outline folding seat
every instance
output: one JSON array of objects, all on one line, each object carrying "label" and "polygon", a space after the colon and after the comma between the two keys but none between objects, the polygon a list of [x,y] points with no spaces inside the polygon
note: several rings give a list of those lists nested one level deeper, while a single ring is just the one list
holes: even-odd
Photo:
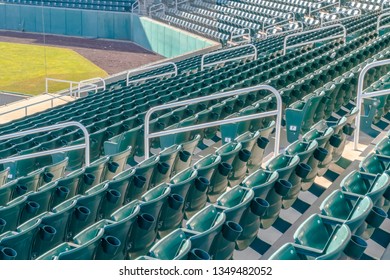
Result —
[{"label": "folding seat", "polygon": [[14,231],[10,231],[0,236],[0,247],[5,248],[11,248],[16,251],[15,260],[28,260],[32,259],[32,248],[35,237],[39,230],[40,220],[38,219],[32,219],[32,220],[21,225]]},{"label": "folding seat", "polygon": [[82,195],[88,190],[95,186],[101,182],[105,179],[105,175],[107,171],[107,167],[109,162],[109,157],[107,156],[99,159],[93,162],[87,167],[84,168],[85,179],[80,181],[79,183],[78,190],[78,194]]},{"label": "folding seat", "polygon": [[272,219],[276,216],[277,217],[281,208],[281,195],[277,193],[278,189],[274,186],[277,182],[279,176],[277,172],[273,172],[261,169],[260,169],[247,177],[241,184],[243,189],[251,189],[254,193],[254,197],[248,207],[243,213],[239,221],[239,223],[243,230],[241,234],[236,241],[236,249],[243,250],[247,248],[254,240],[260,227],[266,227],[266,224],[263,225],[263,219]]},{"label": "folding seat", "polygon": [[[374,206],[381,208],[387,209],[389,207],[390,193],[389,189],[390,183],[390,178],[387,173],[379,174],[374,173],[374,174],[367,173],[365,172],[353,171],[345,177],[340,184],[342,190],[360,195],[368,196],[373,202]],[[381,164],[379,161],[375,164]]]},{"label": "folding seat", "polygon": [[184,211],[186,206],[191,204],[192,200],[191,195],[196,191],[195,189],[203,182],[202,179],[197,177],[198,174],[196,170],[188,168],[175,175],[170,181],[168,185],[170,189],[170,193],[167,200],[167,203],[163,206],[160,219],[159,233],[159,237],[161,238],[180,226],[183,220],[185,215]]},{"label": "folding seat", "polygon": [[171,175],[172,171],[173,168],[177,159],[178,154],[181,149],[180,145],[173,145],[173,146],[166,148],[159,153],[159,162],[157,165],[152,177],[151,182],[151,187],[152,187],[161,183],[166,182],[168,181]]},{"label": "folding seat", "polygon": [[351,232],[349,228],[346,224],[332,226],[330,222],[323,216],[317,214],[313,214],[299,226],[294,235],[294,239],[297,244],[312,248],[318,250],[321,254],[315,259],[337,259],[344,258],[344,251],[347,247],[348,244],[351,239]]},{"label": "folding seat", "polygon": [[160,240],[150,249],[148,253],[148,257],[163,260],[185,260],[189,259],[196,260],[207,260],[211,258],[208,253],[200,249],[192,248],[191,240],[187,239],[192,235],[184,229],[179,228],[175,230],[171,233]]},{"label": "folding seat", "polygon": [[289,142],[291,143],[298,139],[301,132],[303,134],[307,132],[313,124],[314,115],[318,106],[322,99],[325,94],[324,92],[317,95],[315,94],[310,94],[304,97],[303,100],[292,103],[286,110],[286,117],[287,137]]},{"label": "folding seat", "polygon": [[109,155],[109,159],[107,163],[107,166],[106,171],[104,177],[102,177],[101,181],[109,180],[113,179],[115,176],[122,172],[125,168],[132,149],[130,146],[129,148],[123,151],[116,154]]},{"label": "folding seat", "polygon": [[74,237],[73,242],[63,243],[58,246],[47,252],[43,255],[37,258],[39,260],[93,260],[97,246],[98,246],[102,238],[104,233],[104,229],[87,228]]},{"label": "folding seat", "polygon": [[198,134],[194,136],[192,140],[186,141],[180,141],[180,146],[181,148],[178,154],[177,159],[174,164],[172,169],[172,173],[170,174],[174,175],[188,167],[191,163],[192,157],[197,146],[200,140],[200,135]]},{"label": "folding seat", "polygon": [[139,133],[142,127],[143,126],[139,126],[134,128],[133,128],[109,139],[109,140],[104,142],[104,154],[109,155],[118,153],[123,151],[131,147],[133,148],[130,156],[134,156],[133,155],[135,151],[137,138]]},{"label": "folding seat", "polygon": [[32,207],[27,203],[27,196],[22,196],[10,201],[5,205],[0,208],[0,222],[1,226],[0,229],[0,233],[10,231],[15,231],[19,224],[21,214],[24,210],[34,212],[36,209],[34,204],[31,205]]},{"label": "folding seat", "polygon": [[68,236],[74,237],[77,234],[81,232],[81,231],[95,222],[99,219],[100,208],[103,200],[106,196],[108,186],[105,181],[86,191],[84,195],[75,197],[77,203],[69,225],[68,232]]},{"label": "folding seat", "polygon": [[[43,184],[47,183],[51,181],[52,177],[51,175],[45,176],[45,174],[43,174],[42,170],[38,170],[26,175],[28,176],[21,177],[8,183],[7,186],[12,185],[13,185],[12,189],[13,189],[11,197],[11,200],[24,195],[30,192],[34,192]],[[46,182],[43,180],[47,179],[47,181]]]},{"label": "folding seat", "polygon": [[226,218],[225,214],[217,209],[214,205],[209,205],[204,208],[187,221],[185,228],[195,234],[188,238],[191,242],[192,248],[197,248],[203,250],[208,253],[210,250],[216,236],[221,233],[222,228],[224,227],[224,231],[226,236],[230,237],[230,231],[228,225],[225,226]]},{"label": "folding seat", "polygon": [[161,213],[162,207],[167,201],[170,190],[166,184],[162,184],[150,190],[143,195],[141,199],[139,215],[131,233],[129,245],[128,249],[130,259],[134,259],[141,255],[145,254],[153,244],[157,237],[158,231],[159,220]]},{"label": "folding seat", "polygon": [[[310,159],[315,158],[313,153],[316,153],[316,157],[318,157],[317,153],[318,155],[322,150],[318,150],[318,142],[316,140],[308,142],[300,140],[297,140],[291,144],[287,147],[284,153],[291,156],[298,155],[300,159],[300,164],[304,164],[311,168],[307,169],[309,170],[308,175],[314,169],[312,168],[317,168],[317,161],[314,161]],[[301,190],[306,191],[312,185],[308,184],[303,184],[305,178],[307,177],[303,178],[302,179],[301,186]],[[309,163],[313,165],[313,167],[309,164]],[[310,162],[308,161],[311,160]]]},{"label": "folding seat", "polygon": [[283,208],[286,209],[290,207],[295,200],[301,188],[301,179],[306,177],[306,175],[310,172],[311,168],[307,165],[303,163],[300,163],[300,159],[298,155],[293,156],[282,154],[269,160],[266,164],[266,169],[272,171],[277,171],[279,174],[279,179],[284,179],[291,183],[291,188],[282,196],[282,200]]},{"label": "folding seat", "polygon": [[69,239],[68,232],[68,228],[70,219],[75,209],[76,205],[76,200],[68,200],[54,208],[53,208],[52,212],[45,213],[38,217],[41,221],[40,225],[39,225],[41,233],[37,235],[33,243],[32,254],[34,259],[53,248]]},{"label": "folding seat", "polygon": [[45,185],[39,188],[38,188],[36,192],[31,192],[27,195],[27,199],[26,203],[28,204],[22,212],[21,214],[19,223],[22,224],[27,221],[43,213],[51,210],[52,201],[55,195],[57,195],[57,182],[53,182]]}]

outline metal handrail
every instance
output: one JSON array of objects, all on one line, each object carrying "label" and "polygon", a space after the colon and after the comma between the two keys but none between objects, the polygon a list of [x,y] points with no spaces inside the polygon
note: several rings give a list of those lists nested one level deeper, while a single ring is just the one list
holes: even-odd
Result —
[{"label": "metal handrail", "polygon": [[178,0],[175,0],[175,9],[178,10],[178,5],[182,4],[186,2],[188,2],[188,0],[183,0],[179,2]]},{"label": "metal handrail", "polygon": [[[327,40],[335,39],[344,37],[344,41],[346,41],[347,32],[345,26],[339,23],[340,24],[336,24],[322,27],[321,28],[313,29],[306,31],[298,33],[291,34],[286,36],[284,39],[283,55],[285,55],[287,50],[288,49],[296,47],[302,46],[313,43],[321,42]],[[287,41],[289,38],[296,37],[302,35],[320,31],[328,29],[336,28],[334,27],[341,27],[343,30],[343,34],[335,35],[319,39],[309,41],[292,45],[287,47]]]},{"label": "metal handrail", "polygon": [[[185,100],[161,105],[154,107],[148,110],[145,116],[144,125],[144,145],[145,159],[149,158],[149,153],[150,149],[149,144],[149,140],[152,138],[196,130],[230,123],[251,120],[261,118],[263,117],[276,116],[275,139],[274,156],[278,155],[280,147],[280,137],[282,113],[282,100],[279,91],[268,85],[258,85],[252,87],[246,88],[204,96],[188,100]],[[152,133],[149,133],[150,129],[149,127],[152,114],[157,111],[193,104],[205,101],[231,97],[249,93],[257,90],[267,90],[272,92],[276,96],[277,104],[277,109],[272,111],[265,112],[231,118],[184,127]]]},{"label": "metal handrail", "polygon": [[135,9],[138,9],[139,12],[139,1],[137,0],[131,5],[131,12],[134,13]]},{"label": "metal handrail", "polygon": [[389,28],[390,26],[390,24],[386,25],[380,26],[380,22],[382,18],[389,16],[390,16],[390,11],[389,13],[385,13],[378,16],[377,23],[377,32],[380,32],[378,31],[385,28]]},{"label": "metal handrail", "polygon": [[[91,82],[96,81],[102,82],[102,86],[97,86],[97,90],[98,89],[106,90],[106,83],[104,79],[100,77],[94,77],[96,78],[92,78],[80,81],[80,83],[87,83]],[[79,91],[80,89],[80,84],[79,86]]]},{"label": "metal handrail", "polygon": [[[165,12],[165,5],[163,3],[160,3],[152,5],[149,7],[149,16],[152,16],[153,11],[154,13],[161,10],[162,10],[164,14]],[[157,10],[156,8],[157,6]]]},{"label": "metal handrail", "polygon": [[[204,54],[201,58],[201,71],[202,69],[203,71],[206,66],[211,66],[227,62],[238,60],[245,58],[253,57],[256,60],[258,56],[258,52],[256,46],[252,44],[245,44],[247,45],[242,45],[231,48],[224,49],[218,50],[219,51]],[[221,53],[239,49],[246,48],[247,47],[252,47],[254,50],[254,54],[244,55],[237,57],[223,60],[205,64],[204,62],[205,58],[213,55]]]},{"label": "metal handrail", "polygon": [[0,140],[5,140],[30,134],[35,133],[45,132],[57,129],[71,126],[75,126],[80,128],[84,132],[85,143],[66,147],[33,153],[24,155],[14,156],[8,157],[0,160],[0,164],[26,159],[42,156],[49,155],[56,153],[69,151],[83,149],[85,148],[85,165],[88,166],[90,165],[90,140],[89,133],[85,126],[78,122],[74,121],[69,121],[71,122],[67,122],[48,126],[34,129],[26,130],[18,132],[5,135],[0,135]]},{"label": "metal handrail", "polygon": [[278,32],[274,34],[268,34],[270,29],[274,28],[275,27],[270,27],[265,30],[266,33],[268,37],[274,36],[278,36],[292,32],[297,32],[295,31],[303,32],[304,27],[303,22],[299,21],[295,21],[290,24],[295,24],[295,23],[299,26],[296,29],[288,30],[282,32]]},{"label": "metal handrail", "polygon": [[[273,27],[279,25],[283,23],[290,22],[291,18],[283,18],[283,20],[278,22],[272,23],[269,25],[264,25],[267,23],[264,21],[262,21],[262,32],[265,32],[265,28],[269,27]],[[295,13],[293,12],[287,12],[289,13],[285,13],[285,15],[292,15],[292,21],[295,21]],[[271,19],[282,18],[279,16],[275,16],[273,17],[269,19]]]},{"label": "metal handrail", "polygon": [[[164,63],[163,63],[146,67],[144,67],[140,69],[139,68],[127,71],[126,80],[126,85],[129,86],[131,82],[132,83],[140,82],[155,78],[163,77],[168,75],[172,75],[173,73],[173,77],[177,76],[178,72],[178,68],[176,64],[173,62],[166,62]],[[169,65],[173,65],[174,69],[173,71],[167,72],[162,74],[158,74],[153,76],[150,76],[134,80],[129,80],[131,72],[132,73],[137,72],[141,70],[143,71],[146,70],[151,70],[163,67]]]},{"label": "metal handrail", "polygon": [[[233,39],[235,39],[243,37],[248,36],[248,39],[244,40],[241,40],[240,43],[251,43],[250,29],[248,28],[240,28],[242,29],[237,29],[232,31],[230,34],[230,41],[234,42]],[[240,31],[244,31],[241,34],[237,33]]]},{"label": "metal handrail", "polygon": [[356,118],[355,121],[355,129],[356,129],[354,137],[354,149],[357,150],[358,148],[360,129],[361,107],[363,99],[373,97],[381,96],[390,94],[390,90],[381,90],[373,92],[365,93],[363,92],[363,88],[364,78],[367,72],[371,69],[380,66],[382,66],[390,64],[390,59],[385,60],[377,61],[376,61],[366,65],[361,71],[359,75],[358,83],[357,88],[357,96],[356,105],[358,109],[358,113]]},{"label": "metal handrail", "polygon": [[49,81],[52,81],[62,83],[67,83],[69,84],[69,88],[70,96],[76,97],[72,95],[74,94],[73,93],[74,85],[76,85],[78,89],[77,94],[79,97],[80,95],[80,87],[83,86],[91,86],[92,89],[95,89],[95,94],[97,91],[98,87],[96,84],[80,82],[74,81],[66,80],[51,78],[46,78],[45,81],[45,93],[49,93]]},{"label": "metal handrail", "polygon": [[[328,5],[324,6],[321,6],[321,7],[314,10],[311,10],[311,7],[313,6],[309,6],[309,16],[311,16],[311,13],[318,11],[322,9],[327,8],[334,6],[338,4],[339,8],[341,4],[340,2],[342,1],[338,0],[338,2],[332,3]],[[321,2],[318,2],[316,3],[321,4],[327,1],[325,0]]]}]

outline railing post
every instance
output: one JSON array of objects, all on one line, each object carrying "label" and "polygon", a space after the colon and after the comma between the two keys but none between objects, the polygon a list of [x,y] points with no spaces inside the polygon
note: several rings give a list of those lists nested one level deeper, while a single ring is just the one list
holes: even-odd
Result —
[{"label": "railing post", "polygon": [[359,75],[358,83],[357,88],[357,99],[356,104],[358,111],[357,118],[356,116],[355,123],[355,131],[356,129],[354,136],[354,149],[357,150],[358,148],[360,129],[361,107],[363,99],[365,98],[381,96],[390,94],[390,90],[382,90],[369,93],[363,93],[363,85],[365,76],[368,71],[373,68],[382,66],[390,64],[390,59],[385,60],[377,61],[376,61],[366,65],[361,71]]},{"label": "railing post", "polygon": [[[282,113],[282,99],[278,90],[268,85],[258,85],[252,87],[235,90],[228,92],[224,92],[196,98],[193,99],[180,101],[157,106],[150,109],[146,112],[144,123],[144,147],[145,159],[149,158],[150,149],[149,144],[149,140],[152,138],[169,135],[182,132],[186,132],[215,126],[235,122],[257,119],[263,117],[276,116],[275,139],[274,156],[278,155],[280,147],[280,137]],[[150,119],[153,113],[157,111],[198,103],[200,102],[241,95],[259,90],[267,90],[272,92],[276,96],[277,104],[277,109],[272,111],[258,113],[246,116],[242,116],[205,123],[163,131],[150,134]]]},{"label": "railing post", "polygon": [[79,127],[83,132],[85,140],[85,144],[76,145],[72,148],[73,147],[65,147],[29,154],[17,156],[13,156],[2,159],[0,159],[0,164],[8,162],[16,161],[31,158],[48,155],[61,152],[68,151],[85,148],[85,165],[88,166],[90,165],[90,140],[89,133],[85,126],[78,122],[74,121],[67,122],[34,129],[17,132],[5,135],[0,135],[0,141],[22,136],[25,136],[29,134],[44,132],[50,131],[56,129],[72,126]]},{"label": "railing post", "polygon": [[[345,42],[346,40],[347,32],[345,26],[341,24],[335,24],[333,25],[326,26],[319,28],[310,30],[298,33],[296,33],[285,36],[283,46],[283,55],[285,55],[288,48],[289,49],[295,47],[303,46],[308,44],[313,43],[321,42],[326,40],[335,39],[343,37]],[[300,36],[306,34],[322,31],[323,30],[335,28],[336,27],[341,27],[343,30],[343,34],[335,35],[327,37],[320,39],[313,40],[293,45],[287,47],[287,40],[290,38]]]}]

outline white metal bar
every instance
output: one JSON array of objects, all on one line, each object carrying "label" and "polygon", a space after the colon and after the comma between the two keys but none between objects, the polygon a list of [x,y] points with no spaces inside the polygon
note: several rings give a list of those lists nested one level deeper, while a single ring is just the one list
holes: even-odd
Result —
[{"label": "white metal bar", "polygon": [[[162,10],[165,14],[165,5],[163,3],[159,3],[157,4],[151,5],[149,8],[149,16],[153,16],[151,15],[156,12]],[[146,4],[146,1],[145,2]]]},{"label": "white metal bar", "polygon": [[385,10],[384,6],[385,8],[385,4],[389,4],[390,2],[390,1],[386,0],[387,1],[383,1],[381,6],[381,10],[382,12],[387,10],[390,8],[386,8]]},{"label": "white metal bar", "polygon": [[[252,44],[245,44],[247,45],[242,45],[231,48],[224,49],[218,50],[219,51],[204,54],[201,58],[201,70],[204,70],[205,67],[227,62],[232,61],[233,61],[245,58],[252,57],[252,55],[255,60],[257,59],[257,54],[258,52],[256,46]],[[254,49],[254,54],[246,55],[241,56],[229,59],[227,59],[211,63],[204,64],[206,63],[204,61],[206,57],[212,56],[220,53],[232,51],[234,50],[246,48],[246,47],[250,47]]]},{"label": "white metal bar", "polygon": [[377,21],[377,31],[378,33],[380,29],[381,30],[385,28],[389,28],[390,26],[390,24],[386,25],[380,26],[380,23],[382,18],[390,16],[390,13],[385,13],[380,15],[379,14]]},{"label": "white metal bar", "polygon": [[[320,42],[333,39],[342,38],[346,41],[347,32],[345,26],[339,23],[340,24],[335,24],[323,27],[302,32],[288,35],[284,38],[284,42],[283,53],[285,56],[287,49],[288,49],[296,47],[303,46],[308,44]],[[334,35],[327,37],[296,44],[295,45],[287,46],[287,40],[290,38],[300,36],[306,34],[322,31],[328,29],[332,29],[336,27],[340,27],[343,29],[343,33],[338,35]]]},{"label": "white metal bar", "polygon": [[[144,81],[151,79],[162,77],[169,75],[177,76],[178,72],[178,68],[176,64],[173,62],[166,62],[164,63],[163,63],[146,67],[140,69],[136,69],[127,71],[126,80],[126,85],[129,86],[131,82],[132,83]],[[130,74],[135,72],[149,70],[157,69],[168,65],[172,65],[174,68],[174,70],[172,71],[161,74],[146,77],[135,80],[129,80],[130,78]]]},{"label": "white metal bar", "polygon": [[0,159],[0,163],[11,162],[19,160],[24,159],[32,158],[40,156],[49,155],[57,152],[61,152],[81,149],[85,147],[85,165],[88,166],[90,165],[90,138],[89,133],[85,126],[78,122],[74,121],[73,121],[42,127],[13,133],[4,135],[0,135],[0,141],[23,136],[30,134],[36,133],[45,132],[57,129],[71,126],[75,126],[81,129],[84,135],[85,140],[84,144],[75,145],[70,147],[64,147],[56,149],[45,151],[28,154],[19,156],[9,157],[2,159]]},{"label": "white metal bar", "polygon": [[390,64],[390,59],[385,60],[377,61],[376,61],[366,65],[361,71],[359,75],[357,91],[357,98],[356,105],[358,109],[358,113],[356,118],[355,121],[355,128],[356,130],[354,136],[354,149],[357,150],[358,148],[360,129],[361,107],[363,99],[371,97],[381,96],[390,94],[390,90],[382,90],[368,93],[364,93],[363,90],[363,85],[365,76],[368,71],[373,68],[382,66]]},{"label": "white metal bar", "polygon": [[[106,90],[106,83],[104,79],[100,77],[96,77],[94,78],[88,79],[80,81],[80,83],[88,83],[88,84],[94,81],[97,81],[102,82],[102,86],[98,86],[97,88],[99,89]],[[95,84],[94,82],[93,84]]]},{"label": "white metal bar", "polygon": [[[279,91],[268,85],[258,85],[252,87],[246,88],[204,96],[188,100],[186,100],[165,104],[151,108],[146,112],[144,123],[144,145],[145,159],[149,158],[149,153],[150,149],[149,144],[149,139],[160,136],[169,135],[175,133],[184,132],[211,127],[223,124],[231,123],[271,116],[276,116],[275,140],[274,155],[275,156],[279,153],[280,143],[280,136],[282,113],[282,100]],[[198,103],[200,102],[241,95],[259,90],[267,90],[272,92],[276,96],[277,104],[277,109],[272,111],[259,113],[246,116],[243,116],[210,122],[191,126],[158,132],[150,134],[150,119],[152,114],[157,111]]]}]

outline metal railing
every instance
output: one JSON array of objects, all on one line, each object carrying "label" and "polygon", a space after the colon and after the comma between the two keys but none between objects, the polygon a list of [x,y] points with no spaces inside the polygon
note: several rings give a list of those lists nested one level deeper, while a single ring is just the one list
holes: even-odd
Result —
[{"label": "metal railing", "polygon": [[[89,84],[91,83],[96,85],[96,89],[98,90],[103,89],[101,90],[106,90],[106,83],[104,79],[100,77],[97,77],[93,78],[80,81],[80,85],[79,83],[78,88],[79,92],[81,89],[81,84],[85,84],[85,83]],[[94,81],[100,83],[101,81],[102,85],[100,86],[98,86],[97,83],[93,83]]]},{"label": "metal railing", "polygon": [[[128,86],[132,83],[142,82],[151,79],[158,78],[166,76],[177,76],[178,72],[178,70],[177,65],[173,62],[167,62],[142,68],[139,68],[127,71],[126,80],[126,85]],[[151,70],[163,67],[168,65],[172,65],[175,69],[173,71],[167,72],[164,73],[146,77],[134,80],[129,80],[130,78],[130,74],[136,72],[142,71]]]},{"label": "metal railing", "polygon": [[35,133],[45,132],[57,129],[71,126],[75,126],[80,128],[84,134],[85,143],[83,144],[73,145],[68,147],[64,147],[23,155],[13,156],[2,159],[0,159],[0,164],[37,157],[55,154],[56,153],[71,151],[76,150],[85,149],[85,165],[88,166],[90,165],[90,140],[88,131],[85,126],[78,122],[74,121],[69,121],[71,122],[67,122],[48,126],[29,130],[26,130],[18,132],[5,135],[0,135],[0,140],[7,140],[13,138],[24,136]]},{"label": "metal railing", "polygon": [[131,8],[131,13],[134,13],[136,9],[137,10],[138,10],[139,13],[139,9],[140,5],[138,0],[136,0],[136,1],[132,3]]},{"label": "metal railing", "polygon": [[[311,6],[309,6],[309,16],[311,16],[311,14],[317,11],[327,8],[337,5],[338,5],[339,8],[341,4],[340,2],[342,1],[339,0],[334,3],[332,3],[328,5],[322,6],[314,10],[310,9],[313,7]],[[316,4],[321,4],[327,2],[326,0],[321,2],[316,2]]]},{"label": "metal railing", "polygon": [[389,89],[385,90],[381,90],[372,92],[364,93],[363,90],[363,85],[365,76],[368,71],[373,68],[382,66],[390,64],[390,59],[385,60],[377,61],[376,61],[366,65],[361,71],[359,75],[358,83],[357,88],[357,92],[356,107],[358,108],[358,112],[357,116],[355,120],[355,129],[356,129],[354,137],[354,149],[357,150],[358,148],[360,129],[361,107],[363,99],[372,97],[376,97],[390,94],[390,90]]},{"label": "metal railing", "polygon": [[381,6],[381,10],[382,12],[387,10],[390,9],[390,7],[389,7],[385,9],[385,5],[388,4],[390,4],[390,1],[383,1]]},{"label": "metal railing", "polygon": [[161,11],[164,13],[165,13],[165,5],[163,3],[160,3],[152,5],[149,7],[149,16],[151,17],[153,13],[155,13]]},{"label": "metal railing", "polygon": [[390,27],[390,24],[385,25],[381,26],[380,27],[381,19],[385,17],[389,17],[390,15],[390,13],[385,13],[380,15],[379,14],[377,21],[377,29],[376,29],[379,34],[379,31],[383,29],[388,28]]},{"label": "metal railing", "polygon": [[[332,25],[326,26],[323,27],[302,32],[288,35],[284,38],[284,42],[283,53],[285,56],[287,49],[298,47],[313,43],[321,42],[327,40],[342,38],[344,38],[344,41],[346,41],[347,32],[345,26],[341,24],[336,24]],[[343,33],[342,34],[334,35],[319,39],[312,40],[310,41],[304,42],[289,46],[287,46],[287,40],[290,38],[300,36],[306,34],[322,31],[328,29],[332,29],[337,27],[341,27],[343,29]]]},{"label": "metal railing", "polygon": [[[264,117],[276,116],[275,139],[274,156],[278,155],[280,147],[280,137],[282,113],[282,100],[279,91],[268,85],[258,85],[252,87],[214,94],[207,96],[200,97],[157,106],[148,110],[145,116],[144,125],[144,145],[145,159],[149,158],[150,147],[149,146],[149,140],[153,138],[170,135],[178,133],[191,131],[236,122],[252,120]],[[193,104],[201,102],[241,95],[259,90],[267,90],[273,93],[276,97],[277,105],[277,109],[275,110],[253,114],[246,116],[242,116],[220,120],[184,127],[152,133],[149,132],[150,119],[153,113],[162,110]]]},{"label": "metal railing", "polygon": [[[204,54],[201,58],[201,70],[204,70],[205,67],[209,67],[215,65],[217,65],[223,63],[242,59],[247,58],[251,58],[252,56],[254,60],[256,60],[258,56],[258,52],[256,46],[252,44],[245,44],[247,45],[242,45],[231,48],[224,49],[209,53]],[[254,53],[252,54],[247,54],[237,57],[216,61],[209,63],[205,63],[205,58],[211,56],[225,52],[246,48],[246,47],[250,47],[254,49]]]},{"label": "metal railing", "polygon": [[[230,40],[233,44],[236,43],[244,43],[248,44],[251,43],[251,39],[250,30],[249,28],[243,28],[241,29],[237,29],[232,31],[230,35]],[[242,39],[238,41],[233,41],[236,40],[238,39]]]},{"label": "metal railing", "polygon": [[[95,90],[95,94],[97,92],[98,88],[97,84],[90,83],[65,80],[50,78],[46,78],[45,81],[45,93],[49,93],[49,82],[65,83],[69,84],[69,95],[73,97],[80,97],[80,93],[83,92],[91,90]],[[76,93],[73,89],[77,89]],[[100,78],[95,78],[98,79],[102,79]],[[83,90],[81,91],[82,86]]]}]

